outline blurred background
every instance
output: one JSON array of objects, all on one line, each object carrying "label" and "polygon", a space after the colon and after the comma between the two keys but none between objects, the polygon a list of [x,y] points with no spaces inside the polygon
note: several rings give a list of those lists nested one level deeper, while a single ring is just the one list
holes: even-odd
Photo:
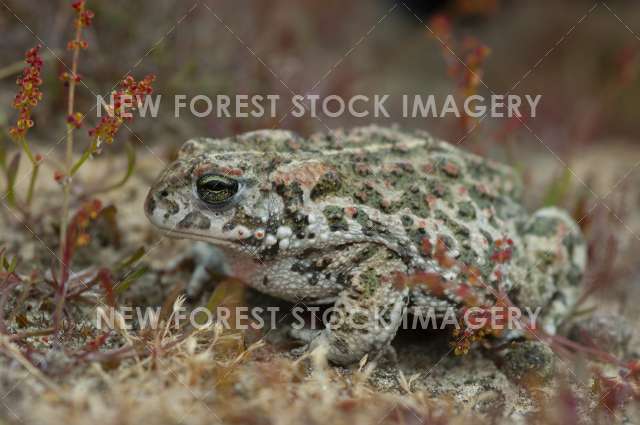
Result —
[{"label": "blurred background", "polygon": [[[148,72],[157,75],[156,92],[168,98],[177,93],[190,95],[279,94],[284,101],[294,93],[328,95],[391,94],[388,106],[391,117],[377,122],[428,129],[439,136],[454,140],[466,133],[456,119],[402,119],[400,109],[400,94],[460,94],[466,88],[451,56],[428,27],[467,64],[474,61],[474,49],[485,46],[488,50],[475,69],[484,82],[471,89],[480,94],[542,94],[539,115],[528,124],[547,144],[562,153],[570,145],[588,145],[614,139],[634,139],[639,130],[638,109],[640,86],[637,77],[640,54],[640,12],[635,1],[544,1],[466,0],[436,1],[352,0],[190,1],[147,0],[143,1],[112,0],[87,2],[97,15],[87,35],[90,48],[81,54],[80,71],[87,86],[97,94],[108,94],[113,85],[128,72],[140,78]],[[15,92],[16,63],[22,60],[24,51],[39,40],[70,63],[66,43],[72,36],[72,11],[67,1],[3,0],[0,6],[0,91],[0,125],[5,127],[15,118],[9,104]],[[305,133],[332,128],[370,123],[374,118],[296,118],[290,115],[279,122],[289,108],[283,102],[278,109],[278,118],[244,119],[186,116],[174,119],[172,102],[163,101],[163,111],[157,119],[139,120],[133,127],[146,144],[177,143],[195,135],[220,136],[274,125]],[[45,65],[44,103],[35,110],[36,130],[46,144],[64,132],[64,118],[55,112],[65,103],[65,91],[57,78],[65,66],[51,57]],[[464,143],[470,145],[497,138],[531,139],[528,131],[508,120],[485,118]],[[88,89],[79,87],[79,110],[90,110],[96,99]]]}]

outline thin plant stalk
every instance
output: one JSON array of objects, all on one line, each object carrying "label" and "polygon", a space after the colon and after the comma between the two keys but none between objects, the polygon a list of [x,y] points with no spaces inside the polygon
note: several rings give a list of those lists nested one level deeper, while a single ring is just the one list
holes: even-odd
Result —
[{"label": "thin plant stalk", "polygon": [[28,189],[26,202],[27,204],[27,208],[31,207],[31,202],[33,198],[34,190],[40,166],[40,162],[35,162],[37,163],[33,163],[33,166],[30,178]]},{"label": "thin plant stalk", "polygon": [[[63,186],[63,201],[61,217],[60,236],[60,258],[62,262],[59,281],[59,298],[56,305],[55,318],[55,329],[59,328],[62,311],[66,294],[66,281],[68,277],[69,264],[70,258],[66,258],[67,248],[67,236],[71,188],[71,171],[73,167],[73,147],[74,143],[73,136],[74,127],[71,123],[67,123],[66,152],[65,162],[66,170]],[[71,77],[69,81],[67,117],[73,116],[75,107],[74,103],[75,97],[76,80],[80,48],[82,26],[76,26],[71,69]]]}]

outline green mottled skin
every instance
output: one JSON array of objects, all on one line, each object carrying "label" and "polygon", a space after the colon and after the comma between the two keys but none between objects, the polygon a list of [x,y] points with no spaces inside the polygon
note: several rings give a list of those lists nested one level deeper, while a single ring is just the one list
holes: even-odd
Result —
[{"label": "green mottled skin", "polygon": [[[503,290],[520,306],[543,307],[550,328],[559,322],[571,305],[585,265],[585,248],[578,228],[566,213],[552,207],[530,214],[521,206],[522,184],[512,168],[466,152],[422,132],[407,132],[374,126],[316,135],[304,140],[289,131],[265,130],[220,140],[196,138],[185,143],[176,161],[168,167],[151,189],[144,209],[152,222],[171,235],[209,242],[225,249],[240,278],[260,291],[288,300],[321,303],[334,302],[350,314],[362,310],[388,309],[392,318],[408,309],[460,307],[465,301],[452,289],[436,295],[424,286],[398,288],[388,277],[400,274],[430,273],[441,277],[448,287],[467,282],[470,268],[480,273],[483,285],[473,289],[480,303],[491,305],[497,290]],[[328,342],[330,359],[341,364],[356,361],[363,355],[386,347],[397,329],[356,334],[345,327],[325,331],[311,345]],[[211,172],[237,179],[242,188],[226,208],[214,208],[197,198],[194,188],[196,179]],[[511,255],[496,264],[497,243],[509,239]],[[443,265],[435,250],[439,240],[445,243],[447,256],[455,260],[455,265]]]}]

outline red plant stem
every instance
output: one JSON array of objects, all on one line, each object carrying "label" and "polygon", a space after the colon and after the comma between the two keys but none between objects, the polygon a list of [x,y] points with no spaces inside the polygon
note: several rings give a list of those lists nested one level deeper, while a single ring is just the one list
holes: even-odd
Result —
[{"label": "red plant stem", "polygon": [[81,285],[77,285],[76,289],[67,292],[67,299],[72,299],[80,296],[87,291],[93,288],[99,281],[97,276],[93,276],[90,280],[84,281]]},{"label": "red plant stem", "polygon": [[101,268],[98,273],[98,279],[101,285],[104,292],[107,303],[110,307],[116,307],[116,301],[114,293],[114,285],[112,276],[110,270],[106,268]]},{"label": "red plant stem", "polygon": [[599,349],[591,347],[586,346],[559,335],[553,335],[551,338],[553,342],[564,346],[577,352],[583,352],[591,355],[597,358],[606,363],[614,364],[622,367],[626,367],[626,364],[615,356],[609,353]]}]

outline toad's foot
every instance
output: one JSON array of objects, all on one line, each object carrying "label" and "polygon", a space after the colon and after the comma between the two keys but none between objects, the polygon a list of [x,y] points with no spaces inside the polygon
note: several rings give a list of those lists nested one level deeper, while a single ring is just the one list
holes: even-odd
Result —
[{"label": "toad's foot", "polygon": [[529,340],[525,341],[513,341],[500,356],[496,359],[499,367],[511,380],[517,383],[547,383],[553,378],[556,365],[556,356],[550,347],[546,344],[537,340]]}]

